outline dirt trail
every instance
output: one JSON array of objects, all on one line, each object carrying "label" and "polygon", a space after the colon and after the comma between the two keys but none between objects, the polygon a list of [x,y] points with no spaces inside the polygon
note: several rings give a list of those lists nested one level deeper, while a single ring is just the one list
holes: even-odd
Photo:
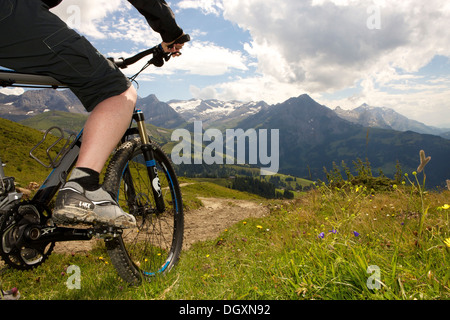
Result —
[{"label": "dirt trail", "polygon": [[[268,208],[259,203],[251,201],[243,200],[216,198],[198,198],[203,202],[203,207],[185,212],[185,228],[183,250],[189,249],[196,242],[215,239],[227,228],[240,221],[252,217],[263,217],[269,214]],[[103,240],[94,239],[90,241],[64,242],[57,243],[53,252],[62,253],[81,253],[90,251],[96,243]]]},{"label": "dirt trail", "polygon": [[188,249],[195,242],[214,239],[227,228],[240,221],[252,217],[263,217],[269,214],[268,208],[258,203],[250,201],[244,200],[214,198],[199,198],[202,202],[204,206],[196,210],[193,210],[185,213],[185,230],[184,249]]}]

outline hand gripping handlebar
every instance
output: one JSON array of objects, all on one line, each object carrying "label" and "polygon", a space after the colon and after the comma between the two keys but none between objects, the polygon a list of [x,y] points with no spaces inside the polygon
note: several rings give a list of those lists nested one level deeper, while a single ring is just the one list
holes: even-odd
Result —
[{"label": "hand gripping handlebar", "polygon": [[[115,58],[107,58],[118,66],[119,68],[124,69],[140,60],[148,55],[153,54],[153,58],[147,62],[156,66],[157,67],[162,67],[165,61],[168,61],[171,57],[173,53],[166,53],[162,48],[161,44],[160,44],[152,48],[139,53],[134,56],[125,59],[123,58],[113,59]],[[172,44],[168,47],[172,49],[175,44],[182,44],[187,42],[191,40],[190,36],[187,34],[185,34],[180,37]]]}]

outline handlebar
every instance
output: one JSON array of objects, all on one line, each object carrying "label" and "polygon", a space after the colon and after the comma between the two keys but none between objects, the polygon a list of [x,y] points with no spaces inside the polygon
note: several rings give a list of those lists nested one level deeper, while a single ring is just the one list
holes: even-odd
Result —
[{"label": "handlebar", "polygon": [[[124,69],[133,64],[137,62],[143,58],[149,55],[153,54],[153,58],[148,61],[148,64],[152,64],[157,67],[162,67],[171,57],[173,53],[166,53],[162,48],[161,44],[160,44],[152,48],[139,53],[129,58],[117,58],[119,59],[111,58],[107,59],[111,61],[119,67],[119,68]],[[191,40],[190,36],[187,33],[178,38],[175,42],[168,47],[172,49],[175,44],[182,44],[187,42]]]}]

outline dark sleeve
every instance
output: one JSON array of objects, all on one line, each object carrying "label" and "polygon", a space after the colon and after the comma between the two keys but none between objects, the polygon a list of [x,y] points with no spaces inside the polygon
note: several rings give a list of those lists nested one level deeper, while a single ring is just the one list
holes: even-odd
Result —
[{"label": "dark sleeve", "polygon": [[49,6],[49,8],[52,8],[56,6],[62,2],[62,0],[42,0],[45,4]]},{"label": "dark sleeve", "polygon": [[128,0],[146,19],[152,29],[160,34],[164,42],[171,42],[175,40],[183,34],[183,30],[177,25],[174,14],[168,5],[164,0]]}]

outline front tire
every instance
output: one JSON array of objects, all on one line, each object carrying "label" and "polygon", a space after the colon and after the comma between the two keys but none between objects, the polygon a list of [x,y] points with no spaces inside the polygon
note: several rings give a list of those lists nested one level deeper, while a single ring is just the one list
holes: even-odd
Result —
[{"label": "front tire", "polygon": [[184,227],[183,205],[178,181],[171,163],[160,147],[155,144],[151,143],[165,205],[165,211],[161,213],[157,212],[152,190],[152,182],[149,177],[144,157],[141,150],[141,139],[134,139],[123,144],[117,151],[110,162],[105,177],[104,188],[111,193],[117,195],[117,201],[123,210],[135,216],[137,223],[137,229],[124,229],[121,236],[105,241],[106,247],[112,262],[120,276],[127,282],[133,285],[139,285],[143,279],[150,280],[156,276],[169,272],[178,261],[182,247]]}]

